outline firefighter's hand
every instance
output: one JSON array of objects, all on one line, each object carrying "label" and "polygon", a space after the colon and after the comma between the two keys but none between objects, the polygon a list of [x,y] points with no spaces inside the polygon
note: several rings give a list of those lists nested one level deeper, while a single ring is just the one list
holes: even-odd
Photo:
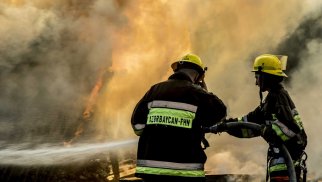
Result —
[{"label": "firefighter's hand", "polygon": [[219,123],[217,125],[217,133],[220,132],[226,132],[228,129],[227,123],[233,122],[237,122],[239,120],[236,118],[227,118],[229,119],[224,119]]},{"label": "firefighter's hand", "polygon": [[263,125],[261,129],[261,135],[265,140],[267,143],[272,144],[277,144],[281,142],[281,140],[277,135],[275,131],[273,130],[272,125]]}]

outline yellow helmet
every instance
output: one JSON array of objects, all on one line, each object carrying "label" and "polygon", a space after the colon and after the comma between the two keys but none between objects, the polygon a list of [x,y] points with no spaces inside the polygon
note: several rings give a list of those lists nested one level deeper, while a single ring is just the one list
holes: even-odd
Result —
[{"label": "yellow helmet", "polygon": [[[281,56],[279,59],[278,55],[265,54],[258,56],[255,60],[253,66],[253,68],[252,72],[256,72],[260,71],[266,73],[278,76],[287,77],[289,77],[282,71],[286,69],[283,69],[283,67],[286,67],[286,60],[288,58],[285,56]],[[281,59],[285,58],[284,61],[284,62],[282,62],[283,60]],[[285,65],[283,65],[284,63]]]},{"label": "yellow helmet", "polygon": [[197,65],[197,67],[201,69],[203,72],[207,70],[207,67],[204,66],[199,56],[198,56],[194,54],[187,54],[180,59],[180,60],[175,62],[171,64],[171,68],[174,70],[176,70],[178,66],[178,64],[181,64],[185,62],[191,63],[195,65]]}]

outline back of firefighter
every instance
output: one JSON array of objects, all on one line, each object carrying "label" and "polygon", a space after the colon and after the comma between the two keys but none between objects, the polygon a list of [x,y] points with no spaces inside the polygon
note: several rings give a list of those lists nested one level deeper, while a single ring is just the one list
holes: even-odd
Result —
[{"label": "back of firefighter", "polygon": [[[307,143],[307,137],[303,127],[302,121],[293,101],[281,83],[287,75],[283,72],[281,58],[284,57],[269,54],[265,54],[257,57],[254,62],[253,72],[255,72],[256,84],[260,89],[260,95],[267,90],[268,93],[265,99],[255,110],[240,118],[234,119],[240,122],[253,122],[264,126],[261,132],[255,132],[249,129],[235,129],[227,131],[230,134],[242,138],[247,138],[261,136],[269,143],[268,156],[267,180],[274,181],[289,181],[289,177],[285,160],[281,151],[278,147],[280,143],[284,144],[288,150],[293,160],[295,167],[298,182],[300,179],[301,170],[300,165],[300,161]],[[230,118],[227,122],[235,120]]]},{"label": "back of firefighter", "polygon": [[166,81],[153,85],[146,93],[136,106],[132,115],[131,123],[135,133],[140,136],[138,146],[137,159],[136,176],[142,178],[146,182],[152,181],[173,182],[205,181],[204,164],[207,158],[202,148],[201,141],[205,138],[201,126],[210,126],[222,120],[226,115],[226,108],[222,101],[216,96],[206,90],[206,86],[203,80],[206,68],[203,65],[201,60],[197,55],[191,54],[186,54],[181,60],[174,62],[171,66],[174,72]]}]

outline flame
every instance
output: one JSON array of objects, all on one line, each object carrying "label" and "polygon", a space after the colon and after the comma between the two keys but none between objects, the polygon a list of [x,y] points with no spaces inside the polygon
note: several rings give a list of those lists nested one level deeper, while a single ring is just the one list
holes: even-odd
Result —
[{"label": "flame", "polygon": [[[134,136],[129,122],[133,107],[149,88],[153,84],[166,79],[171,73],[170,64],[188,51],[198,54],[209,69],[206,76],[206,81],[210,90],[220,97],[233,113],[232,117],[240,116],[251,110],[258,104],[256,87],[252,85],[253,79],[249,72],[252,57],[256,54],[269,52],[294,30],[303,17],[307,2],[300,0],[290,2],[277,0],[257,2],[253,0],[233,1],[218,0],[214,1],[176,0],[154,0],[128,1],[118,0],[114,1],[96,0],[77,1],[73,0],[1,0],[1,6],[3,2],[10,8],[3,12],[6,16],[1,17],[1,36],[4,47],[9,47],[4,51],[16,56],[15,52],[11,53],[10,50],[18,50],[18,56],[26,51],[40,36],[40,31],[45,38],[47,33],[59,37],[61,31],[76,35],[69,41],[63,41],[58,44],[73,47],[57,57],[63,61],[67,57],[72,58],[83,50],[91,50],[85,53],[89,58],[84,61],[91,67],[102,67],[114,73],[108,82],[98,79],[89,96],[81,116],[82,120],[77,127],[73,137],[66,145],[79,137],[84,133],[87,120],[97,127],[97,139],[119,139],[123,137]],[[251,155],[244,155],[235,159],[248,159],[247,156],[256,156],[249,160],[260,158],[267,148],[258,152],[258,145],[253,145],[254,139],[248,144],[240,140],[230,139],[222,135],[214,144],[233,152],[229,155],[233,158],[241,153]],[[222,157],[213,157],[207,168],[211,169],[216,164],[221,164]],[[54,51],[49,50],[42,59],[50,61]],[[208,150],[209,157],[219,152],[216,150]],[[227,143],[234,144],[238,143],[237,148],[228,147]],[[316,6],[317,0],[308,3],[317,8],[321,6]],[[315,147],[312,151],[318,154],[322,150]],[[62,88],[70,84],[62,81]],[[302,113],[310,113],[304,107]],[[31,89],[30,95],[38,92]],[[312,117],[312,126],[317,123]],[[15,45],[24,45],[20,49]],[[21,21],[20,16],[27,17]],[[311,71],[306,71],[306,73],[318,73]],[[301,103],[297,103],[297,107],[301,107]],[[256,164],[263,164],[256,160]],[[75,48],[80,51],[75,53]],[[256,141],[255,144],[263,144]],[[311,117],[307,114],[306,119]],[[67,65],[63,64],[62,69]]]},{"label": "flame", "polygon": [[[133,101],[139,99],[148,88],[148,86],[166,77],[171,72],[169,64],[176,60],[187,51],[191,50],[192,44],[191,45],[189,25],[172,16],[168,12],[174,10],[172,6],[155,1],[142,0],[144,1],[135,2],[135,5],[130,2],[123,8],[123,15],[128,20],[128,24],[125,25],[115,33],[115,39],[118,41],[114,43],[112,53],[112,65],[109,69],[115,74],[107,84],[107,90],[102,94],[101,98],[98,102],[98,107],[96,120],[97,128],[101,129],[98,137],[104,137],[109,136],[113,138],[133,136],[132,135],[128,122],[123,122],[129,119],[129,108],[133,108]],[[107,128],[105,127],[113,125],[113,128]],[[154,24],[158,26],[150,26]]]},{"label": "flame", "polygon": [[101,70],[99,74],[99,76],[97,80],[95,85],[92,90],[86,106],[84,111],[82,115],[84,119],[88,119],[93,113],[94,106],[96,102],[98,95],[103,85],[104,76],[105,72],[105,70]]},{"label": "flame", "polygon": [[84,128],[84,123],[86,122],[90,122],[94,112],[95,106],[96,103],[101,89],[103,86],[104,81],[104,77],[106,73],[106,69],[102,69],[99,71],[99,75],[97,81],[96,79],[96,83],[92,89],[85,108],[82,114],[81,122],[77,128],[74,134],[74,137],[68,141],[66,141],[64,142],[64,146],[69,146],[82,135],[85,129]]}]

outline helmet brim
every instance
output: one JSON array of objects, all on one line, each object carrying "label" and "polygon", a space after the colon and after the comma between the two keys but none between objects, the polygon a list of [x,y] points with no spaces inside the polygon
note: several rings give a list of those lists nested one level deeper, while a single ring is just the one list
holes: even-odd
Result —
[{"label": "helmet brim", "polygon": [[[278,76],[284,77],[288,77],[283,71],[273,70],[261,70],[261,72],[262,72],[273,75]],[[253,70],[251,71],[257,73],[260,71],[258,70]]]}]

